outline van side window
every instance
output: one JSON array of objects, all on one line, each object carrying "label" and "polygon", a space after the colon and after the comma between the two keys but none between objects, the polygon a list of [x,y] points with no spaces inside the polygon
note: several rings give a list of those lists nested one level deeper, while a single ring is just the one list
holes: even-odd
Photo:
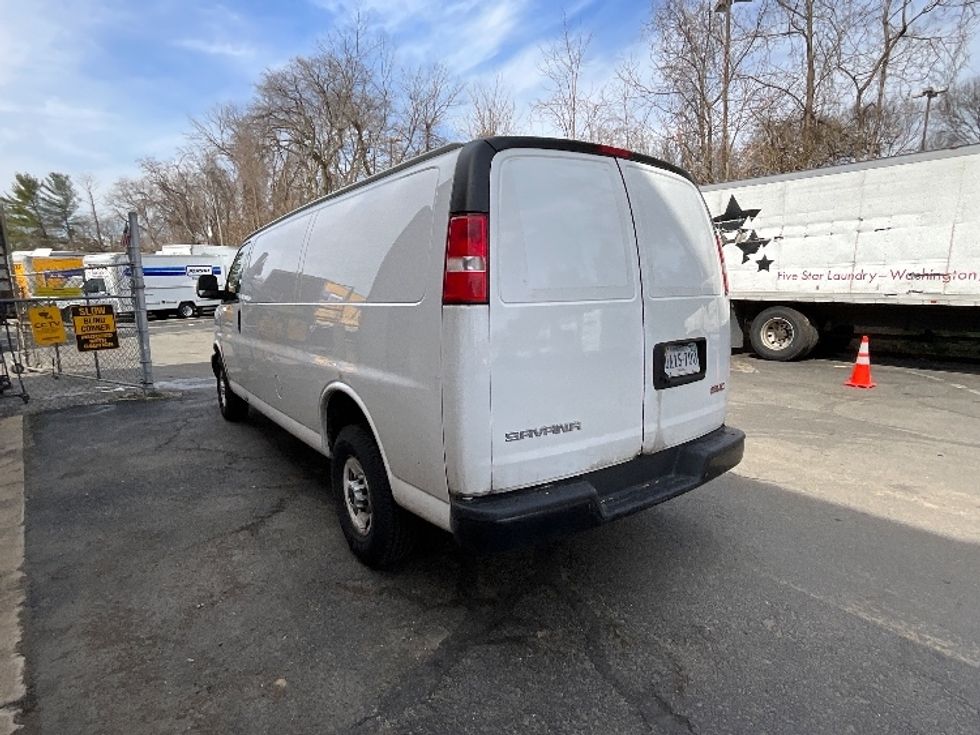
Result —
[{"label": "van side window", "polygon": [[252,243],[247,241],[239,250],[229,270],[226,285],[226,289],[229,293],[236,294],[239,292],[244,265],[248,258]]}]

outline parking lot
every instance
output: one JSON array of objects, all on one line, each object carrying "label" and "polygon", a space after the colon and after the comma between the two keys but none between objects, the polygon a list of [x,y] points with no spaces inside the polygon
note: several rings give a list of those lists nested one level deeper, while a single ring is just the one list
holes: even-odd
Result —
[{"label": "parking lot", "polygon": [[730,423],[748,434],[745,460],[734,472],[680,498],[609,526],[543,547],[488,557],[467,556],[435,529],[402,570],[383,574],[365,569],[348,553],[326,485],[328,461],[260,416],[231,425],[218,415],[208,366],[210,319],[153,323],[155,377],[168,399],[78,408],[25,418],[25,609],[22,616],[27,693],[20,706],[27,733],[606,733],[975,733],[980,731],[980,376],[972,364],[875,361],[875,391],[842,388],[850,366],[842,355],[783,365],[737,355],[730,384]]}]

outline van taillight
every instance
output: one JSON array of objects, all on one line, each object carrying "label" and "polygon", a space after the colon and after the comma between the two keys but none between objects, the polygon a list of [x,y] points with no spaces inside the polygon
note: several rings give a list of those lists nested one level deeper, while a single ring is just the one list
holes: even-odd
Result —
[{"label": "van taillight", "polygon": [[724,291],[725,296],[729,296],[730,292],[729,283],[723,248],[723,243],[720,234],[716,230],[715,234],[716,246],[718,255],[720,262]]},{"label": "van taillight", "polygon": [[488,304],[488,214],[466,214],[451,217],[449,221],[446,252],[443,298],[443,304]]},{"label": "van taillight", "polygon": [[606,155],[619,158],[629,159],[633,156],[630,150],[613,146],[601,144],[597,144],[596,147],[596,152],[602,155]]}]

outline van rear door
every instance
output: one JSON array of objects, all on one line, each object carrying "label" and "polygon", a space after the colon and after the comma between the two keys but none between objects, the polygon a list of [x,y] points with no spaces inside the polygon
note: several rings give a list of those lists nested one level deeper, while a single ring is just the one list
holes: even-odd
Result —
[{"label": "van rear door", "polygon": [[492,489],[498,491],[519,488],[579,474],[630,459],[640,453],[642,443],[645,359],[638,255],[626,192],[616,159],[567,151],[517,148],[498,152],[491,165],[490,208],[490,364],[492,435]]},{"label": "van rear door", "polygon": [[730,356],[729,307],[724,291],[722,270],[713,227],[701,194],[692,182],[677,174],[644,163],[622,160],[620,164],[632,209],[641,266],[644,336],[647,365],[644,383],[644,426],[643,451],[649,453],[689,441],[715,430],[724,423]]}]

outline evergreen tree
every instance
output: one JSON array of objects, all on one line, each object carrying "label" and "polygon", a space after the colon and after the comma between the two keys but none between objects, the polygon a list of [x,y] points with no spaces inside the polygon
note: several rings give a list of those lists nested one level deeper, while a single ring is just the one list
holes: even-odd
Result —
[{"label": "evergreen tree", "polygon": [[80,199],[69,175],[53,172],[46,177],[41,186],[39,200],[45,228],[51,238],[70,245],[74,243],[79,225],[79,215]]},{"label": "evergreen tree", "polygon": [[49,240],[41,199],[42,193],[42,182],[29,174],[17,173],[11,193],[2,198],[5,205],[10,250],[29,249],[46,246]]}]

